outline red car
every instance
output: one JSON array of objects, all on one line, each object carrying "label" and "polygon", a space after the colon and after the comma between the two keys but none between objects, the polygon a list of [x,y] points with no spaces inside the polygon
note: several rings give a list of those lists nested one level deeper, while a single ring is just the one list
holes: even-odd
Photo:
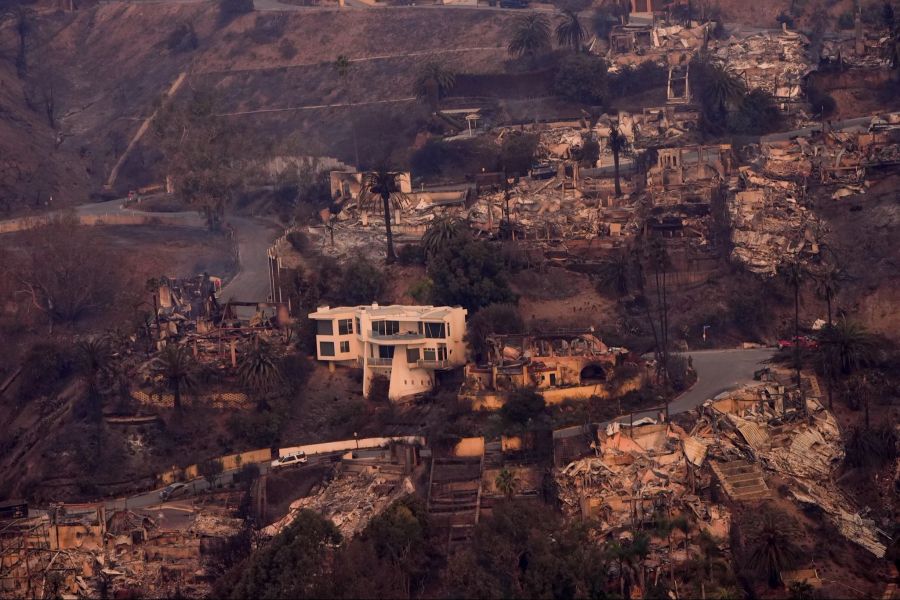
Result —
[{"label": "red car", "polygon": [[808,349],[813,350],[818,347],[818,342],[813,338],[806,336],[796,336],[789,339],[783,339],[778,341],[778,349],[782,350],[786,348],[792,348],[798,346],[802,349]]}]

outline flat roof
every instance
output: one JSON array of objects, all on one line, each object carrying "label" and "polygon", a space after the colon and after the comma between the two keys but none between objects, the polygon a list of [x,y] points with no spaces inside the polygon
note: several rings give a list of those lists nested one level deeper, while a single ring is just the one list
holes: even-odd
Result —
[{"label": "flat roof", "polygon": [[360,305],[358,306],[330,307],[321,307],[315,312],[308,315],[312,319],[325,319],[350,313],[364,312],[372,318],[379,319],[394,319],[398,320],[409,319],[443,319],[455,311],[460,310],[467,312],[460,307],[441,306],[437,307],[429,305],[422,306],[408,305],[389,305],[385,306],[373,305]]}]

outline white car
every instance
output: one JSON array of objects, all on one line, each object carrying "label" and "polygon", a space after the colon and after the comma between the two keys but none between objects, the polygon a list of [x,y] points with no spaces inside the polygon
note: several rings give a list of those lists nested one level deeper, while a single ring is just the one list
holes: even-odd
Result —
[{"label": "white car", "polygon": [[301,451],[296,453],[288,454],[277,459],[271,462],[271,468],[275,469],[279,468],[295,466],[308,463],[308,459],[305,453]]}]

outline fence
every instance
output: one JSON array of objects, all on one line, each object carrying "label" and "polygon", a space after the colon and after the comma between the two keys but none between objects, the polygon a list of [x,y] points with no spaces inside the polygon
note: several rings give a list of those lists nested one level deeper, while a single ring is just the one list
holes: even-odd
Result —
[{"label": "fence", "polygon": [[[223,468],[226,471],[240,468],[241,465],[255,463],[265,462],[271,459],[272,455],[271,450],[267,448],[229,455],[224,456],[217,459],[222,462]],[[183,468],[174,468],[159,475],[160,482],[165,485],[181,480],[190,480],[199,477],[199,467],[196,463]]]},{"label": "fence", "polygon": [[425,445],[425,438],[422,436],[400,436],[398,437],[388,437],[356,439],[299,446],[284,448],[279,449],[279,456],[283,456],[297,452],[304,452],[309,455],[358,449],[367,449],[383,447],[388,445],[393,442],[409,444],[414,444]]}]

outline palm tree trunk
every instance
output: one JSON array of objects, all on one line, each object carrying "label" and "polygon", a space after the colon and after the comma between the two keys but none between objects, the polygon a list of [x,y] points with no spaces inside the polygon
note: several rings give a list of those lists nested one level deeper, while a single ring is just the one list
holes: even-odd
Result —
[{"label": "palm tree trunk", "polygon": [[827,313],[828,325],[831,326],[832,324],[832,294],[830,290],[826,290]]},{"label": "palm tree trunk", "polygon": [[382,194],[387,242],[387,262],[391,263],[395,262],[396,258],[393,245],[393,239],[391,226],[390,195],[386,194]]},{"label": "palm tree trunk", "polygon": [[615,192],[615,197],[622,197],[622,192],[620,182],[619,154],[618,149],[614,147],[613,150],[614,170]]},{"label": "palm tree trunk", "polygon": [[173,394],[173,405],[174,409],[180,411],[182,406],[181,401],[181,387],[178,383],[172,386]]},{"label": "palm tree trunk", "polygon": [[800,355],[799,326],[799,282],[794,282],[795,291],[794,297],[795,302],[794,355],[796,375],[796,383],[798,387],[798,393],[801,404],[801,411],[805,406],[802,396],[802,389]]}]

